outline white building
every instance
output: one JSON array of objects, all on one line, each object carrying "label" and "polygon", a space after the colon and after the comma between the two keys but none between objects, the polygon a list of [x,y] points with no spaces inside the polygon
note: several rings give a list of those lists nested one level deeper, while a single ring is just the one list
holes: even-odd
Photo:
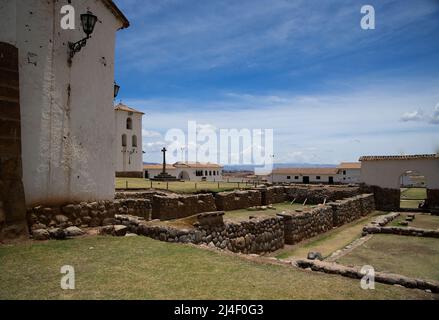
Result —
[{"label": "white building", "polygon": [[116,139],[115,148],[116,170],[116,176],[121,177],[137,177],[142,178],[143,174],[143,162],[142,139],[142,118],[144,113],[131,108],[123,104],[119,103],[115,108],[115,125]]},{"label": "white building", "polygon": [[337,180],[337,182],[349,184],[357,184],[361,182],[361,162],[343,162],[337,167],[339,170]]},{"label": "white building", "polygon": [[302,183],[306,184],[311,183],[332,184],[337,182],[338,176],[338,168],[328,168],[318,167],[316,168],[278,168],[273,170],[272,174],[267,176],[269,182],[280,183]]},{"label": "white building", "polygon": [[[115,167],[114,150],[115,137],[113,100],[114,96],[114,59],[116,31],[129,26],[128,20],[111,0],[85,0],[72,2],[76,24],[75,30],[64,30],[61,26],[61,19],[65,14],[60,14],[62,6],[68,5],[69,1],[0,0],[0,42],[8,43],[18,48],[19,56],[19,100],[21,112],[21,131],[23,179],[26,203],[29,206],[39,204],[57,204],[78,201],[88,201],[113,199],[115,190],[114,171]],[[98,19],[91,36],[69,64],[69,42],[74,43],[86,37],[81,24],[80,15],[91,11]]]},{"label": "white building", "polygon": [[[167,173],[178,178],[179,180],[192,181],[223,181],[223,168],[221,165],[209,163],[189,162],[178,162],[172,165],[166,165],[166,169]],[[148,164],[143,166],[144,174],[144,178],[148,179],[153,178],[158,175],[162,172],[162,165],[158,164]]]}]

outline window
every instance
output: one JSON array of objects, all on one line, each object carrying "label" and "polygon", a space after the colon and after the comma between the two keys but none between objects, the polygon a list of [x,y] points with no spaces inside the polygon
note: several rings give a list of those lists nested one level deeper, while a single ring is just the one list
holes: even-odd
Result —
[{"label": "window", "polygon": [[295,176],[295,178],[293,179],[298,180],[299,178],[299,176]]},{"label": "window", "polygon": [[346,170],[343,170],[343,175],[346,175]]},{"label": "window", "polygon": [[322,178],[320,176],[316,176],[316,180],[320,180]]},{"label": "window", "polygon": [[290,180],[291,178],[291,176],[287,176],[287,179]]},{"label": "window", "polygon": [[126,134],[123,134],[122,137],[122,146],[125,147],[127,146],[127,138]]},{"label": "window", "polygon": [[132,137],[132,147],[137,147],[137,137],[138,136],[134,135]]},{"label": "window", "polygon": [[133,127],[132,120],[131,118],[127,118],[126,125],[126,127],[128,130],[132,130]]},{"label": "window", "polygon": [[208,171],[206,169],[205,174],[206,177],[208,175]]},{"label": "window", "polygon": [[216,171],[213,171],[213,175],[216,176]]},{"label": "window", "polygon": [[209,176],[212,176],[212,171],[209,171]]}]

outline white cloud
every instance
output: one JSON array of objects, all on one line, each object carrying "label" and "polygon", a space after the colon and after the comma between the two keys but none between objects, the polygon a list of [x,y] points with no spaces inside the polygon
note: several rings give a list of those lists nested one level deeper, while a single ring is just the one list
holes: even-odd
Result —
[{"label": "white cloud", "polygon": [[142,129],[142,136],[145,138],[150,138],[161,137],[161,134],[159,132],[150,130]]},{"label": "white cloud", "polygon": [[409,112],[405,112],[401,117],[401,121],[405,122],[412,121],[419,121],[423,120],[423,114],[422,110],[414,110],[416,111]]},{"label": "white cloud", "polygon": [[430,119],[430,123],[435,124],[439,124],[439,102],[435,107],[432,115]]}]

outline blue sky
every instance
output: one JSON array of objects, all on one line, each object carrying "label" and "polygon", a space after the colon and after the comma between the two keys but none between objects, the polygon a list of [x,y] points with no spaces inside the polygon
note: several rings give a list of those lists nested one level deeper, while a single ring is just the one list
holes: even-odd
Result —
[{"label": "blue sky", "polygon": [[[376,154],[429,153],[439,151],[439,0],[362,1],[352,0],[323,1],[311,0],[192,1],[188,0],[117,0],[116,2],[132,23],[129,29],[118,32],[116,50],[116,80],[122,86],[118,100],[145,112],[143,130],[145,161],[156,162],[160,160],[160,148],[165,144],[164,135],[168,129],[175,128],[186,130],[188,119],[217,128],[270,128],[274,130],[274,151],[277,162],[337,163],[341,161],[356,161],[361,155]],[[376,30],[363,30],[360,26],[361,15],[360,8],[366,4],[374,5],[376,15]]]}]

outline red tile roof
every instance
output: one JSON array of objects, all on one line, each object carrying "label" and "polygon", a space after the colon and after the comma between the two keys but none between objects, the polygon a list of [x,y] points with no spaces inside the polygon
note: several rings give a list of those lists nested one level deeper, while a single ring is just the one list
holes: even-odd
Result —
[{"label": "red tile roof", "polygon": [[361,162],[343,162],[337,167],[340,169],[361,169]]},{"label": "red tile roof", "polygon": [[420,154],[416,155],[397,155],[377,156],[363,156],[358,160],[361,161],[365,161],[386,160],[405,160],[426,159],[439,159],[439,154]]}]

